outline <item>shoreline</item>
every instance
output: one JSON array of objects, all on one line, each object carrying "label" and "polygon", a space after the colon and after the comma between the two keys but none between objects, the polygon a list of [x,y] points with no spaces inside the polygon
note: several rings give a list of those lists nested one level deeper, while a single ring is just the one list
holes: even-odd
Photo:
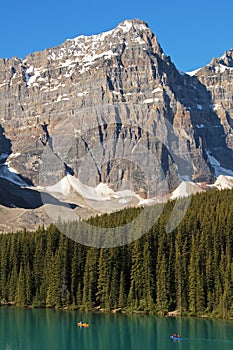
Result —
[{"label": "shoreline", "polygon": [[0,302],[0,307],[13,307],[27,309],[39,309],[44,310],[65,311],[93,313],[100,314],[125,315],[146,316],[150,316],[170,318],[185,318],[212,319],[227,320],[232,321],[233,317],[231,316],[223,318],[223,317],[208,314],[192,315],[187,313],[181,314],[176,310],[166,313],[168,314],[160,315],[154,311],[150,311],[130,310],[126,308],[119,308],[108,310],[98,307],[93,308],[88,310],[80,308],[76,306],[54,307],[48,307],[28,305],[18,305],[14,302],[5,302],[7,303]]}]

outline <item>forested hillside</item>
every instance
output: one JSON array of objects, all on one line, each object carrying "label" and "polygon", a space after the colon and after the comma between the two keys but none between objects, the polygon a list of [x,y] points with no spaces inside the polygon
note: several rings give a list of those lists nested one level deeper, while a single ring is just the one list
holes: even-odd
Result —
[{"label": "forested hillside", "polygon": [[[174,203],[167,203],[160,218],[147,233],[132,243],[117,248],[91,248],[75,242],[63,234],[61,234],[54,224],[47,229],[40,228],[35,232],[19,232],[0,236],[0,297],[2,303],[14,303],[25,306],[62,308],[66,307],[90,310],[101,308],[107,311],[119,308],[128,312],[148,312],[163,315],[170,311],[177,310],[179,314],[200,315],[208,315],[220,317],[233,317],[233,190],[219,191],[214,190],[194,196],[184,219],[173,232],[167,233],[165,228]],[[121,212],[102,216],[91,220],[92,225],[112,227],[116,221],[119,226],[131,220],[139,214],[139,209],[126,209]],[[80,231],[80,223],[74,223],[64,226],[64,230],[76,232]]]}]

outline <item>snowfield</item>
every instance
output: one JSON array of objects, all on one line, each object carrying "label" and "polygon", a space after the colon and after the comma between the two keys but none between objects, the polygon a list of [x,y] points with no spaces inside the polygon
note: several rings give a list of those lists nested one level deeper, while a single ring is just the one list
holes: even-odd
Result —
[{"label": "snowfield", "polygon": [[[152,198],[144,199],[130,189],[115,191],[109,187],[107,183],[99,183],[95,188],[84,184],[77,178],[68,173],[58,182],[52,186],[44,187],[39,186],[35,187],[28,186],[13,169],[12,170],[8,163],[5,163],[0,166],[0,177],[20,187],[27,187],[40,192],[46,192],[58,199],[62,199],[67,203],[72,199],[78,205],[83,208],[87,207],[94,209],[95,212],[107,212],[109,213],[130,206],[134,206],[149,205],[165,201],[169,199],[174,200],[180,198],[187,197],[205,191],[200,184],[192,182],[189,178],[183,177],[179,186],[171,193],[164,198]],[[229,189],[233,189],[233,176],[220,174],[214,183],[206,186],[206,188],[216,188],[220,190]],[[209,158],[217,173],[223,169],[215,158],[208,153]],[[228,173],[225,168],[223,173]]]}]

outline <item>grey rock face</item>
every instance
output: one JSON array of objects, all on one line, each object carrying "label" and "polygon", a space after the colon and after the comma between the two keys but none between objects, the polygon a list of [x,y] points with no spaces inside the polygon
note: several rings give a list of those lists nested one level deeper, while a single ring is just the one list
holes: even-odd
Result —
[{"label": "grey rock face", "polygon": [[200,82],[206,86],[206,88],[210,94],[213,112],[218,116],[219,124],[213,124],[211,128],[220,128],[219,138],[220,136],[223,141],[223,147],[213,149],[212,153],[219,160],[223,167],[232,169],[233,161],[232,155],[233,143],[233,48],[229,51],[224,53],[223,56],[217,59],[213,58],[209,65],[199,70],[196,74]]},{"label": "grey rock face", "polygon": [[138,20],[123,21],[117,28],[108,32],[88,37],[82,36],[66,41],[60,46],[31,54],[22,60],[16,58],[0,60],[0,118],[5,137],[11,144],[10,166],[35,185],[42,184],[50,185],[62,178],[67,170],[89,185],[95,186],[100,182],[106,182],[116,189],[121,189],[128,183],[138,193],[144,197],[162,194],[164,189],[170,191],[176,187],[181,177],[200,182],[212,182],[215,175],[210,156],[215,157],[222,167],[233,170],[232,152],[233,148],[232,79],[232,51],[225,54],[221,59],[212,61],[210,65],[200,70],[196,76],[189,76],[178,71],[169,57],[165,55],[156,38],[145,22]]}]

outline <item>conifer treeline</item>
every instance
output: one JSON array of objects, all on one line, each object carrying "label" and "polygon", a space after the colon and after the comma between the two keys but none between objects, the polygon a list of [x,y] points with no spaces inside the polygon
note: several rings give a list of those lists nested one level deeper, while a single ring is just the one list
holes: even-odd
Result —
[{"label": "conifer treeline", "polygon": [[[228,190],[223,192],[212,191],[194,196],[185,217],[179,226],[172,233],[166,233],[165,228],[174,204],[168,202],[161,217],[147,233],[132,243],[116,248],[91,248],[75,242],[59,232],[53,224],[48,229],[40,228],[34,233],[24,231],[0,236],[0,297],[2,302],[11,302],[21,305],[31,305],[35,307],[71,307],[88,310],[100,307],[106,310],[120,308],[130,311],[152,312],[163,315],[170,311],[176,310],[182,314],[200,315],[205,314],[223,317],[233,317],[233,191]],[[137,209],[126,209],[121,212],[92,219],[92,225],[111,227],[116,220],[120,223],[129,221],[139,214]],[[81,228],[78,223],[72,223],[72,229],[77,231]],[[65,228],[70,231],[70,223]]]}]

